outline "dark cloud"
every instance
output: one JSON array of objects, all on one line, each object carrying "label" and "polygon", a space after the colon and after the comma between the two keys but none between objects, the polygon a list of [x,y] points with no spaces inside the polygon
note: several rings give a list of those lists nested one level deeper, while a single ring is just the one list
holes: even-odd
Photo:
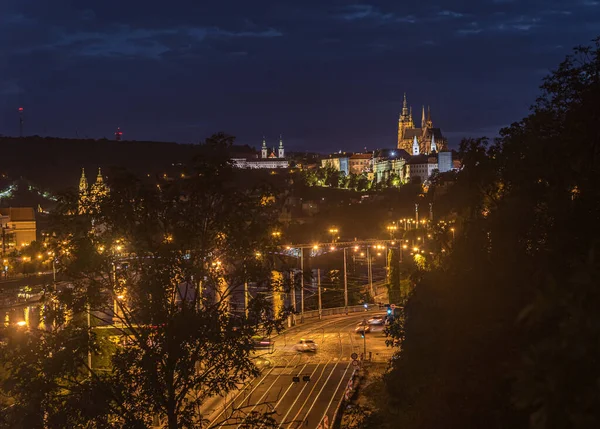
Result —
[{"label": "dark cloud", "polygon": [[600,2],[589,0],[533,0],[529,2],[502,0],[441,0],[429,2],[306,0],[302,2],[284,0],[203,2],[180,0],[167,3],[154,0],[74,2],[70,0],[33,0],[7,4],[0,18],[0,134],[18,133],[17,106],[26,106],[26,132],[67,136],[86,135],[93,137],[110,136],[119,125],[130,139],[197,141],[220,129],[238,136],[241,143],[258,144],[263,133],[272,141],[282,132],[291,149],[331,150],[394,145],[397,117],[404,91],[417,112],[422,104],[431,105],[435,124],[443,128],[455,146],[464,135],[494,135],[498,128],[521,118],[535,99],[539,82],[575,45],[588,43],[600,31]]}]

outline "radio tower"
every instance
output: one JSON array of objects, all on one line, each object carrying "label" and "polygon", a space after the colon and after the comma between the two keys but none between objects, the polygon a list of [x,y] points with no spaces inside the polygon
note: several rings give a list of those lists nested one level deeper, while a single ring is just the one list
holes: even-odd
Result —
[{"label": "radio tower", "polygon": [[24,120],[23,116],[24,110],[23,106],[18,108],[19,114],[19,137],[23,137],[23,128]]},{"label": "radio tower", "polygon": [[120,129],[120,127],[118,127],[115,133],[115,137],[116,141],[120,141],[123,133],[122,132]]}]

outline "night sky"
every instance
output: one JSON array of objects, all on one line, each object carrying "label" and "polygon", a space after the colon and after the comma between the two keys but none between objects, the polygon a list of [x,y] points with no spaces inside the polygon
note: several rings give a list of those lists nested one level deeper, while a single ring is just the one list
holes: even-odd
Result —
[{"label": "night sky", "polygon": [[330,151],[394,146],[403,91],[412,105],[415,119],[420,120],[421,104],[431,105],[434,126],[440,126],[454,148],[464,136],[496,135],[499,128],[523,117],[536,97],[541,78],[554,68],[575,45],[588,43],[600,33],[600,0],[545,1],[475,0],[465,1],[370,1],[365,3],[318,0],[287,1],[109,0],[96,1],[52,0],[7,0],[0,7],[0,135],[18,135],[18,106],[25,107],[25,133],[66,137],[112,138],[117,125],[122,128],[126,139],[195,142],[221,130],[238,137],[238,143],[259,146],[263,133],[272,147],[282,132],[288,149]]}]

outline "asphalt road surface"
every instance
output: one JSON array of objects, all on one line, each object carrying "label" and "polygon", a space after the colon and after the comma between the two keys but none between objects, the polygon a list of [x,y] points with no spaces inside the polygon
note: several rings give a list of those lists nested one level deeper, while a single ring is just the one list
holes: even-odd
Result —
[{"label": "asphalt road surface", "polygon": [[[309,322],[292,328],[275,338],[275,345],[273,353],[258,351],[256,357],[256,362],[262,369],[261,376],[232,393],[226,400],[216,398],[208,403],[204,413],[212,423],[218,427],[231,427],[231,421],[240,418],[251,412],[272,412],[275,419],[282,428],[316,428],[326,415],[331,423],[335,411],[343,395],[354,368],[351,357],[352,353],[362,354],[366,343],[367,355],[380,356],[390,353],[384,345],[383,327],[373,327],[373,332],[367,334],[364,341],[361,335],[354,332],[357,323],[376,314],[384,315],[384,311],[370,311],[346,316],[333,316],[321,321]],[[316,353],[301,353],[294,350],[294,346],[301,338],[314,340],[319,346]],[[300,376],[300,382],[293,382],[293,376]],[[310,376],[310,382],[303,381],[303,376]],[[225,420],[229,420],[228,424],[218,425]]]}]

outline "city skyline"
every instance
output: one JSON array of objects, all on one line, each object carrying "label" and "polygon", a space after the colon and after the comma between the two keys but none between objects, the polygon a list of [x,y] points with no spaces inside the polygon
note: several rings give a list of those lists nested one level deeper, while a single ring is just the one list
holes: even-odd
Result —
[{"label": "city skyline", "polygon": [[129,3],[124,6],[111,1],[75,8],[64,2],[48,5],[38,0],[9,6],[0,19],[0,47],[0,135],[19,135],[19,107],[24,107],[24,133],[65,137],[111,138],[120,126],[125,140],[197,142],[220,129],[237,137],[237,143],[259,146],[262,135],[285,134],[289,150],[353,151],[394,146],[404,92],[416,112],[429,104],[436,124],[443,129],[451,148],[456,148],[462,136],[495,136],[499,129],[523,117],[536,99],[538,82],[576,45],[589,43],[600,24],[600,3],[588,0],[526,5],[513,1],[464,2],[448,1],[425,5],[379,1],[357,4],[330,2],[305,2],[300,6],[290,2],[266,2],[258,6],[235,1],[209,8],[185,2],[165,12],[159,2]]}]

